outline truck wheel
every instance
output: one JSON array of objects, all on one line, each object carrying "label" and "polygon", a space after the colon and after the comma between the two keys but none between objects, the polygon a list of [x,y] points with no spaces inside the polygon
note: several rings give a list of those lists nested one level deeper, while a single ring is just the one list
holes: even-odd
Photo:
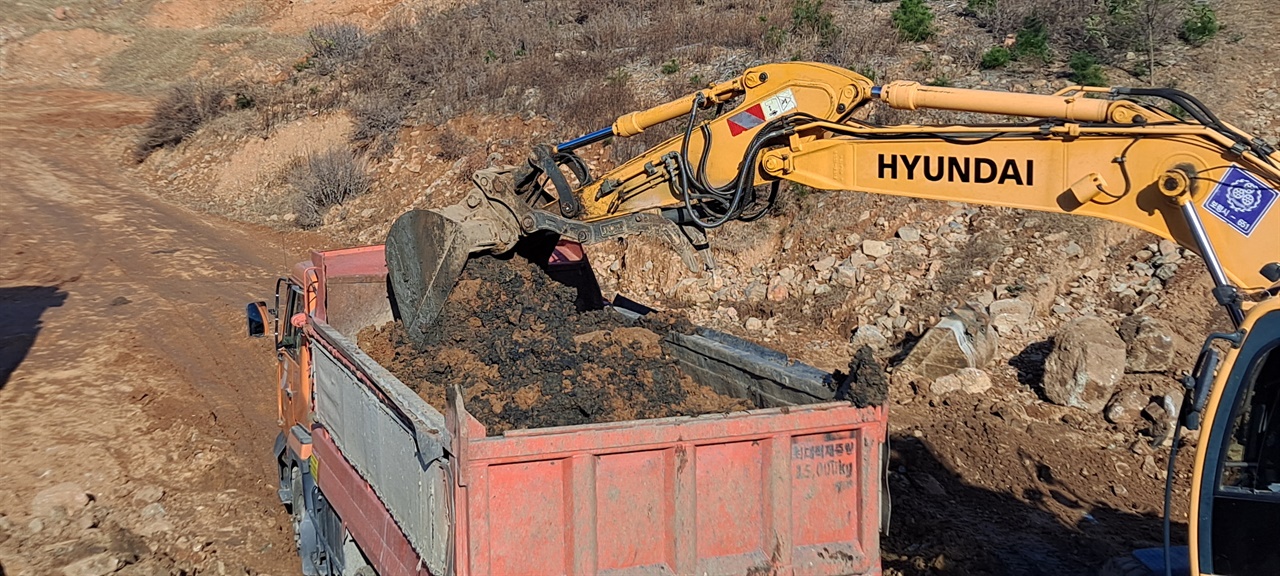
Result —
[{"label": "truck wheel", "polygon": [[301,531],[303,519],[305,518],[305,501],[302,474],[299,468],[295,466],[291,468],[290,488],[291,500],[290,508],[295,542],[295,547],[301,550]]},{"label": "truck wheel", "polygon": [[1110,559],[1099,571],[1097,576],[1154,576],[1149,569],[1132,555],[1126,555]]}]

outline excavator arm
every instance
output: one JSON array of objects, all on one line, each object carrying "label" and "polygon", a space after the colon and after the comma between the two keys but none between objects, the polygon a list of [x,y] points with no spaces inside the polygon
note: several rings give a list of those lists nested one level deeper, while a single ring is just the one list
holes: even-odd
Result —
[{"label": "excavator arm", "polygon": [[[927,86],[908,81],[879,86],[851,71],[822,64],[788,63],[759,66],[734,79],[651,109],[622,116],[611,127],[554,147],[538,147],[526,167],[478,172],[475,189],[462,204],[436,211],[411,211],[394,224],[387,241],[388,264],[403,318],[419,334],[432,322],[470,254],[508,251],[520,237],[547,230],[586,243],[627,234],[657,233],[673,241],[691,267],[699,266],[690,247],[706,247],[704,231],[734,220],[751,220],[768,212],[782,181],[823,189],[885,194],[1092,216],[1124,223],[1172,240],[1202,255],[1216,284],[1215,296],[1239,323],[1243,291],[1258,291],[1280,278],[1280,210],[1272,210],[1280,184],[1280,159],[1268,145],[1221,121],[1195,99],[1176,90],[1072,87],[1051,96]],[[573,150],[608,137],[630,137],[658,124],[683,118],[683,133],[594,178]],[[857,109],[875,101],[903,110],[935,109],[1000,115],[1009,120],[998,124],[880,126],[855,119]],[[1187,121],[1129,97],[1166,100],[1191,114]]]}]

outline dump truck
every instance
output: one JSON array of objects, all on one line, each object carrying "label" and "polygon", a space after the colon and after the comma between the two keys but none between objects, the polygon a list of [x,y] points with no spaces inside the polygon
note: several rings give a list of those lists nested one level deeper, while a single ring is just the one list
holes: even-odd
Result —
[{"label": "dump truck", "polygon": [[[279,499],[290,511],[304,575],[671,574],[880,575],[879,534],[885,510],[886,408],[833,400],[833,375],[790,359],[776,351],[713,330],[668,335],[662,343],[687,375],[722,394],[749,400],[754,409],[739,412],[487,433],[454,392],[443,409],[429,404],[357,345],[358,332],[393,321],[394,309],[383,245],[315,252],[277,282],[274,306],[259,301],[248,305],[248,334],[273,338],[278,354],[278,435],[271,455],[279,468]],[[547,272],[571,276],[591,273],[579,248],[562,241]],[[619,304],[616,314],[637,315]]]}]

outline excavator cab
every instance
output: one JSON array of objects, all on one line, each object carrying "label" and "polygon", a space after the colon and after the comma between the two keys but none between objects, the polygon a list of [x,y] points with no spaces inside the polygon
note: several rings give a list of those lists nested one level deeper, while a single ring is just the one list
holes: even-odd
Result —
[{"label": "excavator cab", "polygon": [[1268,301],[1254,307],[1237,334],[1238,338],[1219,371],[1209,400],[1197,459],[1190,523],[1193,563],[1201,574],[1280,574],[1280,548],[1275,539],[1280,532],[1280,303]]}]

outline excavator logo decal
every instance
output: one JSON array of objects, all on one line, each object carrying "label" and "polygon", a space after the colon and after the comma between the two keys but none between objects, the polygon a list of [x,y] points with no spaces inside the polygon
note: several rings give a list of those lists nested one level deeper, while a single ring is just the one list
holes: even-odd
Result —
[{"label": "excavator logo decal", "polygon": [[1007,159],[1000,163],[996,160],[982,157],[964,157],[893,154],[878,154],[878,178],[915,180],[919,177],[932,182],[967,183],[996,183],[1002,185],[1009,183],[1025,186],[1034,186],[1034,160],[1028,159],[1021,162],[1014,159]]},{"label": "excavator logo decal", "polygon": [[1205,201],[1204,208],[1244,235],[1249,236],[1274,203],[1280,194],[1248,173],[1232,165]]}]

